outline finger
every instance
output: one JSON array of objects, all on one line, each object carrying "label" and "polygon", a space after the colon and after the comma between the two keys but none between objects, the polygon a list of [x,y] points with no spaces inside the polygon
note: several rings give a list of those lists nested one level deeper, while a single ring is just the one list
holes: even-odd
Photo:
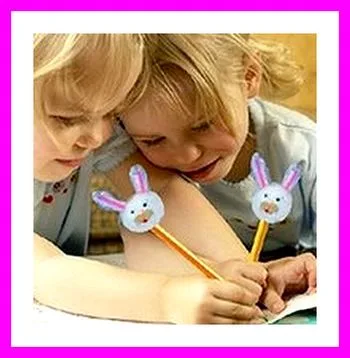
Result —
[{"label": "finger", "polygon": [[243,287],[235,283],[226,281],[226,282],[219,282],[213,288],[212,294],[217,298],[228,301],[250,306],[255,304],[259,298],[259,296],[250,291]]},{"label": "finger", "polygon": [[229,318],[216,315],[213,315],[210,319],[210,324],[233,324],[236,322],[231,318]]},{"label": "finger", "polygon": [[266,289],[261,300],[261,301],[265,306],[265,307],[273,313],[278,313],[282,311],[285,307],[285,303],[275,290],[269,288],[267,289]]},{"label": "finger", "polygon": [[317,278],[316,261],[315,257],[311,254],[305,254],[302,256],[306,256],[304,263],[306,271],[308,275],[307,280],[309,289],[311,288],[315,288],[317,285]]},{"label": "finger", "polygon": [[210,321],[207,323],[212,324],[265,324],[266,322],[266,320],[261,318],[262,319],[256,319],[245,321],[247,320],[238,320],[230,318],[223,317],[215,315],[211,317],[210,316]]},{"label": "finger", "polygon": [[317,292],[317,288],[315,287],[309,287],[309,288],[306,292],[306,294],[312,294]]},{"label": "finger", "polygon": [[232,282],[242,287],[256,295],[258,301],[263,291],[263,287],[261,285],[254,281],[250,279],[246,278],[242,276],[238,276],[240,277],[235,278]]},{"label": "finger", "polygon": [[259,307],[255,305],[251,306],[242,305],[237,303],[220,300],[216,300],[218,301],[213,305],[213,309],[212,313],[224,317],[229,318],[233,318],[239,320],[246,320],[246,321],[254,319],[264,318],[264,314]]},{"label": "finger", "polygon": [[262,265],[258,263],[249,263],[243,262],[241,266],[237,268],[237,272],[239,272],[242,276],[259,284],[263,286],[266,284],[266,280],[268,275],[266,268]]},{"label": "finger", "polygon": [[218,324],[246,324],[244,325],[251,324],[266,324],[266,319],[262,318],[255,319],[249,320],[238,320],[233,318],[229,318],[218,316],[213,316],[212,319],[213,322],[211,323]]}]

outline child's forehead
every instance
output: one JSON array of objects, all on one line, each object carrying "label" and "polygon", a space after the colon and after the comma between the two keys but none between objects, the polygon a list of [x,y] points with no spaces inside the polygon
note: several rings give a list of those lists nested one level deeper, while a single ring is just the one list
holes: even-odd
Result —
[{"label": "child's forehead", "polygon": [[175,118],[173,117],[181,118],[181,122],[186,122],[190,123],[194,122],[196,118],[200,116],[194,97],[189,93],[187,97],[174,99],[175,98],[156,91],[148,91],[135,107],[130,109],[127,113],[135,114],[142,117],[145,116],[154,118]]},{"label": "child's forehead", "polygon": [[115,101],[111,100],[97,89],[94,91],[88,88],[78,88],[72,83],[67,82],[62,84],[58,81],[54,81],[53,83],[49,83],[44,87],[43,96],[44,106],[46,110],[59,112],[61,111],[69,113],[97,113],[101,112],[106,113],[114,110],[118,103],[117,96],[115,97]]}]

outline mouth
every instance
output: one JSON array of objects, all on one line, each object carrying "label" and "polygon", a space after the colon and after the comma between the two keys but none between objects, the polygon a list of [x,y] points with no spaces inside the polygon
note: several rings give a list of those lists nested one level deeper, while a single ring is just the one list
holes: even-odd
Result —
[{"label": "mouth", "polygon": [[212,162],[198,169],[193,170],[191,171],[187,171],[183,172],[184,174],[192,179],[197,180],[203,179],[207,177],[211,172],[214,168],[220,159],[220,157]]},{"label": "mouth", "polygon": [[85,158],[82,158],[78,159],[56,159],[55,161],[62,165],[67,166],[65,167],[75,168],[81,166],[81,165]]}]

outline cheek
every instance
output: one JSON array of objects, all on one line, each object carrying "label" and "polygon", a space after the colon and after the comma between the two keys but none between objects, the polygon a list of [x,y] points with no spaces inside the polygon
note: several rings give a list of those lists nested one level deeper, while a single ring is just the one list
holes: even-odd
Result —
[{"label": "cheek", "polygon": [[171,162],[172,157],[168,155],[166,151],[162,150],[160,147],[157,151],[157,149],[152,149],[146,148],[148,149],[143,148],[139,148],[145,157],[151,162],[157,166],[164,167],[168,167]]},{"label": "cheek", "polygon": [[214,150],[218,150],[227,153],[231,153],[236,151],[240,144],[241,143],[238,143],[237,139],[228,133],[225,133],[219,132],[208,138],[207,143],[207,147],[208,149],[212,148]]},{"label": "cheek", "polygon": [[104,141],[107,141],[114,133],[114,122],[112,121],[106,121],[105,125],[103,129],[103,137]]},{"label": "cheek", "polygon": [[36,125],[35,127],[34,125],[34,162],[38,164],[38,163],[43,161],[48,160],[54,151],[54,146],[45,129],[40,125]]}]

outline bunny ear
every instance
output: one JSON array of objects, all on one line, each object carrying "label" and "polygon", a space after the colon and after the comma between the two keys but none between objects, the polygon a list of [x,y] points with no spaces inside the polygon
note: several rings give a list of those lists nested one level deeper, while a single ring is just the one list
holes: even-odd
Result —
[{"label": "bunny ear", "polygon": [[259,154],[260,153],[254,153],[254,154],[251,159],[251,166],[252,174],[256,182],[260,188],[263,188],[270,184],[270,176],[268,168],[264,160]]},{"label": "bunny ear", "polygon": [[125,210],[126,204],[124,201],[117,200],[112,194],[106,191],[94,191],[92,194],[92,198],[95,203],[103,209],[109,211],[114,211],[121,212]]},{"label": "bunny ear", "polygon": [[302,167],[300,163],[294,163],[290,165],[286,171],[281,184],[287,191],[291,191],[300,179],[302,172]]},{"label": "bunny ear", "polygon": [[132,166],[130,170],[129,175],[130,179],[136,193],[144,193],[149,191],[148,179],[147,174],[145,170],[141,165],[137,164],[133,166]]}]

